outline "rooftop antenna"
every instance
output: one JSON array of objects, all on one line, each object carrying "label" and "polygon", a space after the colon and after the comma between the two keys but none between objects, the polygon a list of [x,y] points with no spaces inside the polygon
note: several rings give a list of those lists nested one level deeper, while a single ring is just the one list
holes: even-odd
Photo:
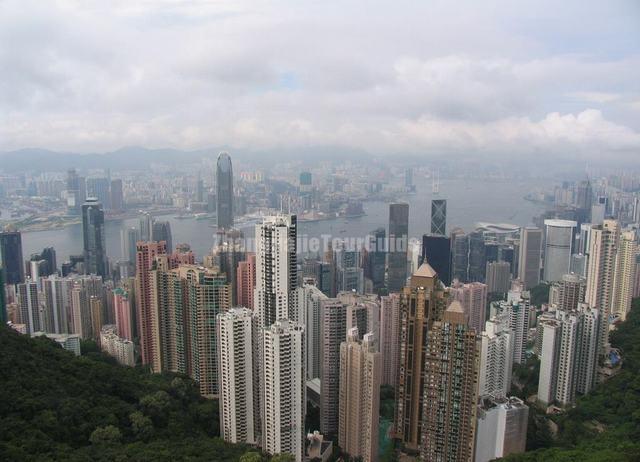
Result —
[{"label": "rooftop antenna", "polygon": [[283,197],[281,194],[280,199],[280,212],[282,215],[283,211]]}]

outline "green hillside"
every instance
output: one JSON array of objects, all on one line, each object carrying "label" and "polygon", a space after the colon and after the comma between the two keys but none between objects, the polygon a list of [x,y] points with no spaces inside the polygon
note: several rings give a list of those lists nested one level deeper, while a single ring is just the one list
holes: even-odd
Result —
[{"label": "green hillside", "polygon": [[218,461],[237,460],[248,448],[226,444],[218,436],[217,402],[201,398],[193,382],[188,378],[175,375],[152,375],[142,370],[115,365],[112,359],[96,353],[77,358],[45,338],[31,339],[0,325],[0,460],[15,461],[27,460],[104,461]]},{"label": "green hillside", "polygon": [[504,459],[509,462],[556,461],[568,462],[597,461],[611,462],[640,460],[640,299],[636,299],[628,317],[610,337],[612,345],[620,349],[624,360],[621,372],[617,375],[599,386],[591,393],[579,399],[575,408],[557,418],[558,432],[551,448],[510,456]]}]

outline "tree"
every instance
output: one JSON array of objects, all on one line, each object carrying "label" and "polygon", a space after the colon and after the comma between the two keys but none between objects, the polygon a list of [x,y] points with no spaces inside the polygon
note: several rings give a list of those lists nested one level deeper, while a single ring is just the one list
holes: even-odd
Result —
[{"label": "tree", "polygon": [[287,453],[281,453],[283,454],[278,454],[274,456],[269,460],[272,462],[294,462],[296,458],[292,455]]},{"label": "tree", "polygon": [[253,451],[249,451],[251,452],[247,452],[241,456],[239,462],[262,462],[263,459],[260,453]]},{"label": "tree", "polygon": [[112,425],[109,425],[105,427],[99,427],[94,430],[91,435],[89,439],[92,444],[97,445],[106,445],[118,443],[121,441],[122,437],[120,430],[116,427]]}]

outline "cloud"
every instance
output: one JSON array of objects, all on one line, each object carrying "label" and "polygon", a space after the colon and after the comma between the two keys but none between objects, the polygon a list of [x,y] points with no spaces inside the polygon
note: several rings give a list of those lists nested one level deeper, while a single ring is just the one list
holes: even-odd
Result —
[{"label": "cloud", "polygon": [[378,154],[448,152],[507,153],[512,156],[540,153],[598,158],[604,153],[632,159],[640,147],[640,121],[637,117],[640,61],[640,35],[633,19],[639,9],[631,2],[617,2],[615,7],[589,6],[571,0],[549,15],[551,2],[525,2],[516,8],[508,1],[495,1],[489,9],[470,1],[455,7],[440,1],[421,3],[400,0],[392,7],[384,2],[324,2],[262,1],[116,2],[82,1],[40,2],[5,0],[0,3],[0,150],[35,146],[72,151],[99,151],[135,144],[156,147],[199,148],[221,144],[259,150],[332,144],[365,149]]}]

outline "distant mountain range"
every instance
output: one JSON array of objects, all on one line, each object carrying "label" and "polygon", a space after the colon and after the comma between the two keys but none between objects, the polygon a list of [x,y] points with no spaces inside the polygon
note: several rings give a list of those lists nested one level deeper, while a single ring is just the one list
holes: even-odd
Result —
[{"label": "distant mountain range", "polygon": [[365,151],[331,146],[281,150],[253,151],[231,148],[223,146],[206,149],[188,151],[173,149],[152,149],[136,146],[131,146],[108,152],[79,154],[80,153],[54,151],[45,149],[29,148],[12,151],[0,152],[0,171],[7,173],[49,171],[60,171],[72,168],[82,169],[107,168],[118,170],[128,169],[135,170],[148,168],[151,164],[180,165],[197,162],[206,157],[215,159],[220,151],[228,151],[235,160],[250,160],[257,165],[273,166],[273,161],[286,161],[317,162],[321,160],[339,160],[350,159],[356,161],[372,161],[372,156]]}]

